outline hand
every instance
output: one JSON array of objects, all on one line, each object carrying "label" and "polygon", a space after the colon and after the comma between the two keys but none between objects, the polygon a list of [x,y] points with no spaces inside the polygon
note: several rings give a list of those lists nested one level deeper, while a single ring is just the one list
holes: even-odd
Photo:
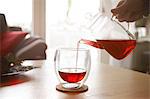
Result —
[{"label": "hand", "polygon": [[143,18],[143,16],[148,14],[148,2],[149,4],[148,0],[121,0],[118,4],[116,8],[112,9],[111,11],[113,14],[114,17],[115,15],[117,19],[121,22],[125,21],[128,22],[132,22],[137,20]]}]

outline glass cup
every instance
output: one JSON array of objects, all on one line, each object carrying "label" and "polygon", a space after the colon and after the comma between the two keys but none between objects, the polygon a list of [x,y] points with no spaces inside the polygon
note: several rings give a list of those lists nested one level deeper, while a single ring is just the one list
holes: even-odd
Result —
[{"label": "glass cup", "polygon": [[91,64],[91,60],[90,51],[88,49],[82,48],[59,48],[61,49],[57,49],[55,53],[54,62],[56,73],[58,79],[60,83],[63,88],[73,89],[77,89],[83,86],[83,85],[87,79],[89,74]]}]

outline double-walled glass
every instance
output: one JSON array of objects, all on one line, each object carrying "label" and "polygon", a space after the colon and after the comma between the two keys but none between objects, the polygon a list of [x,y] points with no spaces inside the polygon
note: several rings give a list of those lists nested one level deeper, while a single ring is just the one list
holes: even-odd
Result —
[{"label": "double-walled glass", "polygon": [[68,88],[72,88],[70,89],[75,88],[79,88],[84,84],[88,77],[90,69],[91,64],[91,60],[90,51],[88,49],[78,48],[80,49],[74,48],[59,48],[61,49],[57,49],[55,53],[54,62],[56,73],[57,76],[61,85],[63,86],[61,87]]}]

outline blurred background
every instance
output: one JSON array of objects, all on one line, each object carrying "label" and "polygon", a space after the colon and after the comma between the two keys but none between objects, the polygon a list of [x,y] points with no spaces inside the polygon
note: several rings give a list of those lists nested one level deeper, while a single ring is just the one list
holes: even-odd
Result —
[{"label": "blurred background", "polygon": [[[93,35],[89,33],[82,33],[81,28],[88,24],[94,17],[97,13],[102,13],[109,17],[111,17],[111,11],[110,13],[111,8],[114,8],[119,1],[120,0],[64,0],[0,0],[0,12],[5,14],[7,19],[7,22],[9,26],[17,26],[22,27],[23,31],[27,31],[31,33],[31,35],[34,35],[43,37],[48,45],[49,49],[56,49],[60,47],[76,47],[76,43],[82,38],[87,38],[94,39]],[[130,23],[130,26],[129,31],[136,35],[137,40],[137,44],[135,49],[129,56],[124,59],[120,61],[119,59],[119,61],[110,56],[105,50],[101,50],[94,48],[90,46],[84,45],[82,46],[88,47],[91,51],[93,57],[96,57],[96,60],[100,63],[110,64],[113,66],[117,66],[142,72],[149,72],[150,64],[150,17],[143,19]],[[122,23],[126,27],[127,29],[127,23]],[[47,55],[53,55],[51,52]]]}]

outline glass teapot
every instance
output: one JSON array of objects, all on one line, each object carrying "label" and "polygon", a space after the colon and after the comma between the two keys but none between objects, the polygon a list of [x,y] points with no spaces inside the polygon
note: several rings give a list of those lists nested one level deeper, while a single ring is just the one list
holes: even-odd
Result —
[{"label": "glass teapot", "polygon": [[104,15],[98,15],[98,16],[95,20],[90,26],[85,29],[88,29],[94,36],[95,40],[82,39],[78,42],[85,44],[101,49],[105,49],[110,55],[119,60],[123,59],[130,54],[135,47],[136,45],[136,40],[135,36],[131,33],[113,17],[111,18],[108,17]]},{"label": "glass teapot", "polygon": [[[78,19],[74,22],[78,23],[79,22],[79,24],[75,26],[78,26],[79,25],[79,31],[81,34],[84,34],[83,37],[78,43],[81,43],[89,45],[95,47],[99,49],[105,49],[110,55],[119,60],[124,58],[129,55],[131,51],[135,48],[136,44],[136,40],[135,36],[131,33],[119,22],[114,18],[116,17],[110,17],[106,14],[106,10],[103,4],[104,4],[104,2],[103,0],[99,0],[100,2],[98,13],[96,11],[96,14],[91,13],[85,14],[85,18],[82,18],[85,19],[87,18],[87,20],[83,21],[80,22],[77,17],[75,16],[78,15],[79,17],[79,14],[75,13],[76,14],[69,13],[74,11],[73,9],[74,5],[71,5],[75,3],[73,3],[69,0],[68,4],[67,17],[68,19]],[[84,39],[84,37],[88,35],[91,34],[93,35],[89,37],[94,37],[94,40]],[[75,10],[78,12],[79,12],[79,10]],[[70,28],[70,24],[66,26],[69,26]],[[79,19],[83,19],[80,17]],[[77,0],[73,1],[75,2]],[[89,9],[89,6],[88,7]],[[73,11],[70,11],[71,10]],[[83,15],[84,17],[84,14]]]}]

